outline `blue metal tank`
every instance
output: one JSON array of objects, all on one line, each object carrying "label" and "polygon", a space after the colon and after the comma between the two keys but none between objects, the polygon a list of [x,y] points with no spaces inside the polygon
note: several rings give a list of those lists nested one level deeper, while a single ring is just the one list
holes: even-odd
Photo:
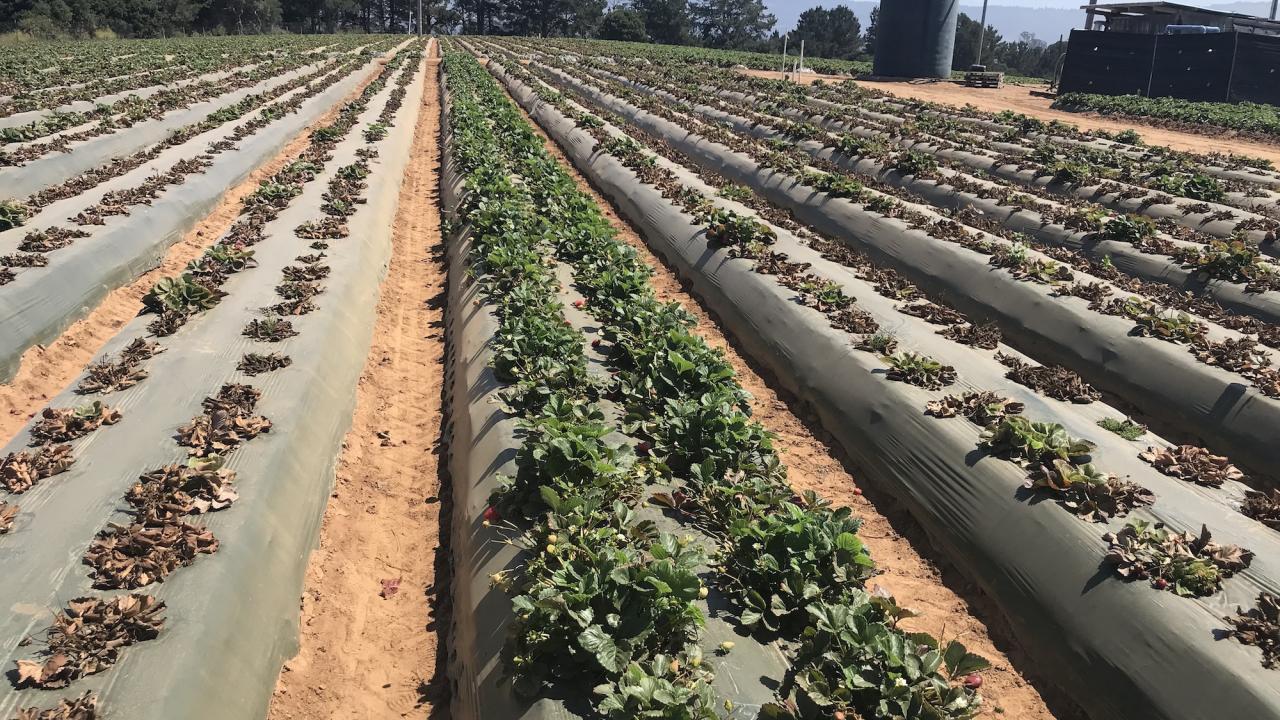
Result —
[{"label": "blue metal tank", "polygon": [[950,77],[960,0],[882,0],[879,9],[874,67],[874,74],[879,76],[921,78],[946,78]]}]

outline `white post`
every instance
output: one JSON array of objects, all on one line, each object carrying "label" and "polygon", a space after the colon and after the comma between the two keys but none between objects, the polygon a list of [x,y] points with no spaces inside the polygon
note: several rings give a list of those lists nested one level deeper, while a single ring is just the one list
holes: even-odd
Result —
[{"label": "white post", "polygon": [[987,9],[987,0],[983,0],[983,5],[981,15],[979,40],[977,50],[977,57],[974,64],[981,64],[981,61],[985,36]]},{"label": "white post", "polygon": [[803,70],[804,66],[804,53],[805,41],[802,37],[802,41],[799,59],[799,63],[797,69],[797,84],[799,81],[798,73]]},{"label": "white post", "polygon": [[786,71],[787,43],[789,38],[789,34],[784,36],[784,44],[782,54],[782,58],[781,62],[780,71],[785,79]]}]

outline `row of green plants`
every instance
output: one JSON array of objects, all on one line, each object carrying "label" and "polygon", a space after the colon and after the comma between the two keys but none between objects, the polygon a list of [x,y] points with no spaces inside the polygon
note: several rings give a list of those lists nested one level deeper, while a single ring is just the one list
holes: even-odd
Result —
[{"label": "row of green plants", "polygon": [[[982,230],[1007,237],[1015,242],[1010,252],[1003,252],[972,234],[939,232],[940,224],[929,218],[901,207],[883,207],[867,202],[867,209],[886,214],[892,210],[918,228],[934,236],[957,241],[971,248],[992,256],[992,264],[1009,268],[1015,279],[1058,285],[1070,284],[1073,278],[1069,270],[1054,261],[1031,260],[1021,242],[1026,236],[1010,232],[996,221],[988,221],[982,225]],[[734,149],[747,153],[763,165],[794,174],[805,175],[803,169],[807,155],[784,142],[760,144],[745,142],[724,128],[708,124],[698,124],[698,131]],[[597,82],[609,85],[613,92],[629,101],[669,119],[688,122],[688,118],[673,116],[668,102],[658,102],[645,97],[621,84],[600,78],[592,78]],[[1269,368],[1252,366],[1244,367],[1236,363],[1218,363],[1221,367],[1246,374],[1263,393],[1274,394],[1276,389],[1275,372]],[[1269,267],[1254,258],[1253,263],[1235,276],[1252,275],[1255,283],[1264,281],[1271,276]],[[1090,306],[1095,310],[1109,314],[1131,316],[1117,300],[1110,304],[1102,303]],[[1185,262],[1226,274],[1227,269],[1223,263],[1209,263],[1188,255]],[[1138,284],[1130,279],[1121,286],[1134,288],[1140,291],[1150,290],[1155,283]],[[1209,362],[1211,358],[1193,345],[1189,349],[1198,361]],[[840,169],[814,162],[820,167],[839,177]],[[904,196],[903,191],[878,183],[880,189]],[[913,160],[912,153],[905,153],[896,161],[900,164]],[[1114,266],[1110,271],[1103,267],[1104,277],[1115,278]],[[787,121],[774,121],[789,128],[798,125]],[[1111,222],[1102,227],[1124,226],[1124,222]],[[867,144],[860,140],[849,144],[861,147]],[[862,194],[853,201],[865,201],[866,192]],[[920,172],[920,168],[912,167],[909,172]],[[1136,301],[1145,304],[1149,302],[1140,297]],[[740,110],[755,118],[748,109]],[[573,69],[561,67],[572,75]],[[1224,311],[1214,319],[1227,316]],[[1215,258],[1222,254],[1215,248]],[[932,156],[922,156],[928,161]],[[1163,298],[1170,294],[1156,295]]]},{"label": "row of green plants", "polygon": [[[574,207],[579,218],[554,235],[558,257],[572,265],[586,310],[603,326],[601,348],[614,372],[614,386],[605,389],[606,396],[626,410],[625,432],[639,439],[640,464],[677,489],[661,497],[674,513],[703,527],[717,539],[717,587],[737,605],[741,625],[761,638],[807,638],[791,648],[799,679],[782,690],[784,699],[768,710],[775,716],[856,712],[868,717],[970,717],[979,707],[976,694],[962,680],[985,663],[959,645],[907,634],[896,626],[903,613],[891,599],[870,594],[862,588],[874,567],[856,534],[858,523],[847,509],[834,509],[813,495],[797,496],[788,485],[768,432],[750,418],[748,400],[725,359],[691,332],[692,320],[676,306],[658,301],[647,284],[651,273],[631,248],[619,242],[591,200],[578,191],[572,180],[547,157],[539,177],[546,177],[545,205]],[[709,214],[702,221],[731,230],[734,218]],[[628,153],[622,144],[613,151]]]},{"label": "row of green plants", "polygon": [[[1018,463],[1027,471],[1027,489],[1055,497],[1063,507],[1085,519],[1101,522],[1154,502],[1154,495],[1143,487],[1095,467],[1089,456],[1096,446],[1089,441],[1071,437],[1060,424],[1031,421],[1021,415],[1021,406],[993,393],[967,393],[962,397],[950,396],[930,405],[930,412],[943,418],[961,414],[986,428],[980,444],[990,452]],[[1249,567],[1253,553],[1237,546],[1216,544],[1204,527],[1199,534],[1180,533],[1137,519],[1118,532],[1103,537],[1109,545],[1104,560],[1122,578],[1147,580],[1154,588],[1185,596],[1216,595],[1223,580]],[[686,197],[693,191],[652,177],[653,157],[642,152],[634,139],[613,137],[603,131],[601,118],[576,110],[554,91],[536,90],[540,98],[556,107],[596,139],[605,152],[611,153],[675,203],[696,209],[699,203]],[[923,370],[929,359],[902,353],[889,359],[894,370]],[[1132,423],[1115,421],[1100,425],[1134,440],[1146,430]],[[1231,617],[1233,626],[1255,627],[1258,610]],[[750,620],[768,623],[762,597],[753,599]],[[528,81],[533,89],[539,86],[527,69],[515,67],[503,71]],[[1259,645],[1256,631],[1234,633],[1243,642]],[[712,221],[708,234],[713,226],[750,224],[751,218],[739,217],[732,223]],[[1195,448],[1178,448],[1179,457],[1194,457]],[[1177,466],[1156,464],[1166,474],[1178,474]],[[1183,479],[1194,481],[1206,475],[1197,470]]]},{"label": "row of green plants", "polygon": [[385,50],[396,40],[355,35],[297,35],[257,36],[240,35],[232,37],[179,38],[101,43],[47,43],[0,48],[0,95],[11,96],[0,104],[0,117],[26,111],[53,108],[76,101],[91,100],[140,88],[171,84],[214,72],[231,70],[249,63],[260,63],[284,56],[303,57],[322,47],[327,54],[349,52],[361,46],[378,46]]},{"label": "row of green plants", "polygon": [[1094,112],[1128,118],[1170,122],[1177,128],[1215,135],[1224,130],[1231,130],[1262,138],[1280,136],[1280,114],[1274,106],[1246,102],[1236,103],[1200,102],[1174,98],[1151,98],[1133,95],[1114,96],[1082,93],[1066,93],[1056,99],[1053,107],[1074,112]]},{"label": "row of green plants", "polygon": [[[705,102],[707,85],[752,95],[752,109],[798,113],[809,118],[815,111],[808,101],[819,98],[829,106],[821,108],[820,115],[848,124],[853,116],[857,125],[873,130],[886,139],[910,139],[931,152],[937,149],[984,153],[983,147],[997,140],[1008,142],[1019,139],[1000,136],[980,126],[965,126],[936,112],[925,112],[916,102],[886,101],[845,86],[829,90],[824,85],[802,86],[690,66],[657,68],[647,65],[629,65],[628,72],[634,76],[652,78],[654,82],[677,85]],[[1199,201],[1185,204],[1184,212],[1198,210],[1203,201],[1234,203],[1249,210],[1255,204],[1250,199],[1227,195],[1228,190],[1241,194],[1268,197],[1265,187],[1236,180],[1222,181],[1204,174],[1197,166],[1197,160],[1173,153],[1150,157],[1131,158],[1120,153],[1041,141],[1030,145],[1028,154],[1015,156],[990,153],[993,165],[985,170],[1008,164],[1032,168],[1039,174],[1079,186],[1100,182],[1126,197],[1135,192],[1134,184]],[[789,132],[805,131],[795,139],[822,139],[820,130],[809,122],[793,123]],[[1052,194],[1047,189],[1032,185],[1022,190],[1045,196]],[[608,64],[589,61],[585,64],[606,72],[611,70]],[[887,114],[901,118],[897,124],[880,119]],[[1126,188],[1116,181],[1131,183]],[[1242,222],[1258,222],[1256,217]],[[955,163],[943,162],[949,168]]]}]

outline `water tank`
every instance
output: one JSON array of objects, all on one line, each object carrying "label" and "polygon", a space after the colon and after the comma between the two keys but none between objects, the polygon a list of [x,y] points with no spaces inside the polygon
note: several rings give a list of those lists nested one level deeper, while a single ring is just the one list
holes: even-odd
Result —
[{"label": "water tank", "polygon": [[882,0],[879,9],[874,65],[874,74],[879,76],[921,78],[950,78],[959,4],[959,0]]}]

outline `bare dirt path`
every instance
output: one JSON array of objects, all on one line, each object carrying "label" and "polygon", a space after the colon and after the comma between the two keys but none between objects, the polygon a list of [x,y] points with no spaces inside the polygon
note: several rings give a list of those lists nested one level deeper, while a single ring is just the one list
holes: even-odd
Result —
[{"label": "bare dirt path", "polygon": [[372,348],[358,385],[355,417],[339,460],[335,488],[324,518],[319,546],[310,558],[302,602],[300,653],[284,665],[269,712],[272,720],[372,719],[438,716],[448,703],[435,669],[443,666],[443,646],[436,629],[448,627],[448,619],[431,615],[448,590],[436,586],[435,570],[447,567],[440,520],[450,510],[441,497],[440,437],[444,347],[443,304],[445,281],[438,201],[440,147],[439,64],[434,41],[425,76],[426,86],[409,163],[400,196],[389,269],[381,289]]},{"label": "bare dirt path", "polygon": [[[841,453],[819,425],[815,417],[776,384],[767,371],[745,357],[728,338],[718,322],[684,286],[680,278],[661,261],[617,210],[578,172],[556,144],[525,114],[548,148],[575,179],[579,187],[594,198],[622,240],[632,246],[656,272],[652,282],[659,299],[678,302],[697,318],[696,331],[712,346],[723,351],[736,370],[740,384],[751,393],[753,417],[778,436],[775,445],[788,469],[789,482],[798,490],[813,490],[839,506],[851,506],[864,522],[860,533],[882,573],[874,582],[893,592],[901,604],[923,614],[903,622],[907,628],[963,641],[970,649],[990,659],[994,667],[984,673],[984,706],[979,717],[1025,720],[1075,720],[1080,712],[1055,689],[1039,681],[1035,686],[1010,661],[1011,656],[1022,669],[1031,665],[1012,642],[1003,621],[977,589],[952,572],[941,570],[923,553],[930,553],[927,538],[906,512],[887,497],[868,488],[864,497]],[[1041,693],[1050,694],[1052,709]]]},{"label": "bare dirt path", "polygon": [[0,445],[7,443],[48,401],[76,378],[117,332],[142,309],[142,298],[159,278],[179,274],[190,261],[197,258],[239,218],[242,198],[255,191],[261,182],[295,160],[309,144],[311,132],[333,120],[344,104],[357,97],[375,76],[371,75],[270,160],[251,173],[244,181],[226,193],[212,211],[180,240],[169,248],[159,266],[110,293],[86,316],[75,322],[50,344],[33,347],[23,354],[18,371],[10,383],[0,385]]},{"label": "bare dirt path", "polygon": [[[1206,135],[1164,128],[1134,120],[1110,118],[1096,113],[1079,113],[1052,109],[1053,98],[1040,95],[1045,86],[1008,85],[995,89],[970,88],[956,82],[940,81],[876,81],[856,80],[857,84],[889,93],[895,96],[960,106],[969,104],[981,111],[994,113],[1009,110],[1046,120],[1059,120],[1087,130],[1103,130],[1111,132],[1136,129],[1147,144],[1166,146],[1176,150],[1199,153],[1232,153],[1261,158],[1280,164],[1280,145],[1234,137],[1230,130],[1208,129]],[[807,85],[819,80],[836,83],[850,79],[844,76],[806,74],[799,76],[798,81]],[[783,77],[778,71],[739,70],[746,75],[776,79]]]}]

